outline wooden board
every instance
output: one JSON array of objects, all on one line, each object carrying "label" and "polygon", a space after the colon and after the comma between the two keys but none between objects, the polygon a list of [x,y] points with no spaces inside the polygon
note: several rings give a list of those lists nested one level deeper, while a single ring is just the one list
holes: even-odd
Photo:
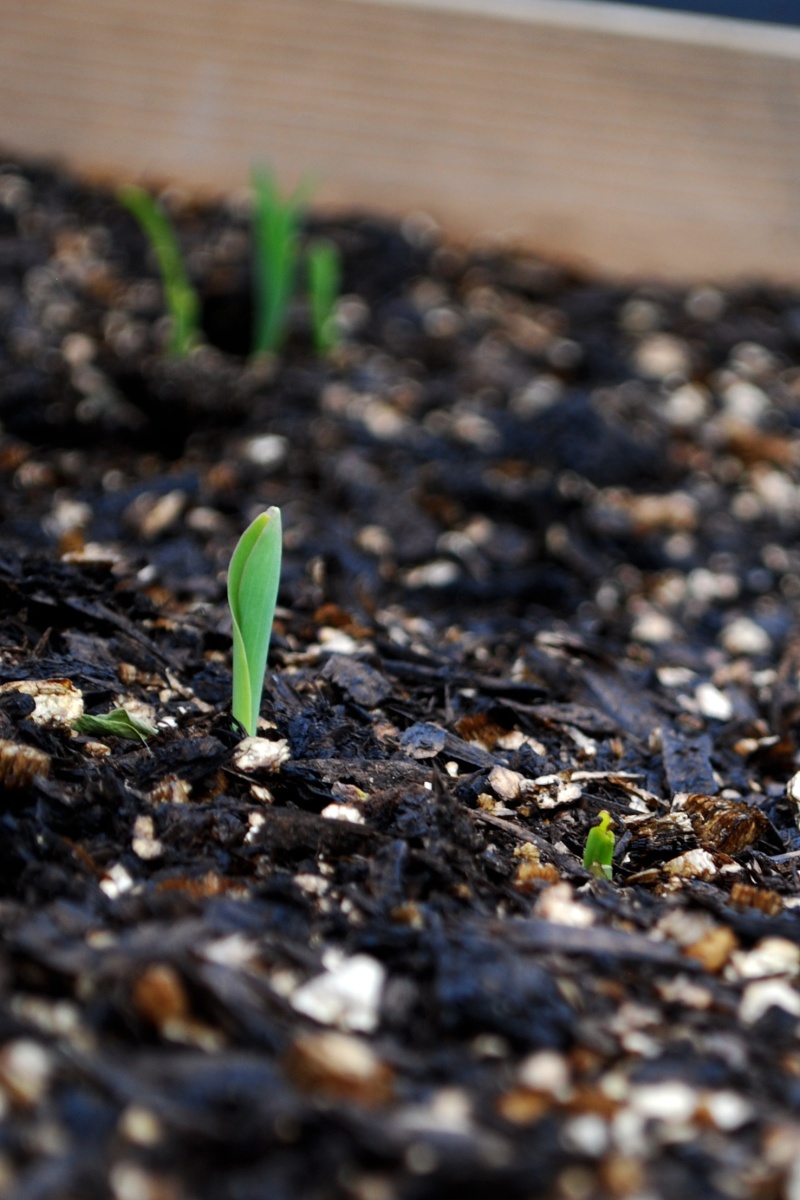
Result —
[{"label": "wooden board", "polygon": [[800,271],[800,31],[581,0],[169,0],[0,0],[0,141],[17,155],[56,155],[80,170],[128,179],[167,180],[224,193],[244,187],[253,160],[271,161],[288,188],[305,172],[320,180],[319,198],[329,205],[379,209],[396,215],[422,208],[456,236],[505,238],[612,272],[696,279],[754,275],[797,281]]}]

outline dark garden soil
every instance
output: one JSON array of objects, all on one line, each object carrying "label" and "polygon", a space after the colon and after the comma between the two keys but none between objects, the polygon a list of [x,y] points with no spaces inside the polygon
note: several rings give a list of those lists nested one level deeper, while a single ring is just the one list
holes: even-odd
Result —
[{"label": "dark garden soil", "polygon": [[[796,1200],[800,1197],[800,762],[800,289],[616,286],[528,257],[451,248],[423,216],[395,228],[365,216],[325,225],[345,257],[341,345],[328,363],[314,357],[302,303],[280,362],[248,364],[250,233],[243,202],[211,210],[168,196],[203,306],[207,343],[182,362],[166,358],[161,287],[139,231],[110,195],[45,170],[8,165],[0,174],[0,1193],[16,1200],[420,1200],[444,1197]],[[258,742],[240,744],[231,729],[226,562],[246,522],[271,503],[283,509],[286,555]],[[158,725],[149,742],[75,734],[75,716],[122,706]],[[605,808],[617,833],[613,880],[594,878],[581,864],[587,833]]]}]

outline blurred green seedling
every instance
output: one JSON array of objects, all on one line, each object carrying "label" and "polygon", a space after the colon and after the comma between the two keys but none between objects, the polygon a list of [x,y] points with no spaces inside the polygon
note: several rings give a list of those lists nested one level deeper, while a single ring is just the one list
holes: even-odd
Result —
[{"label": "blurred green seedling", "polygon": [[256,735],[266,668],[267,656],[279,586],[282,548],[281,510],[273,506],[255,518],[242,535],[233,553],[228,572],[228,597],[233,627],[233,717],[249,736]]},{"label": "blurred green seedling", "polygon": [[599,823],[590,829],[587,838],[583,860],[584,867],[599,878],[612,879],[612,860],[615,841],[615,834],[608,829],[613,820],[607,810],[602,810],[599,814]]},{"label": "blurred green seedling", "polygon": [[168,348],[169,353],[176,356],[185,356],[200,339],[200,300],[188,277],[180,248],[170,219],[151,194],[137,185],[125,185],[117,191],[118,200],[136,219],[149,241],[158,264],[163,283],[165,302],[172,326]]},{"label": "blurred green seedling", "polygon": [[253,356],[278,352],[285,337],[290,303],[295,284],[298,264],[300,228],[307,201],[309,186],[303,181],[291,196],[282,197],[272,172],[264,166],[256,166],[252,172],[254,235],[255,316],[254,321]]},{"label": "blurred green seedling", "polygon": [[341,279],[340,257],[336,246],[328,240],[320,240],[310,244],[307,253],[308,294],[314,343],[317,353],[323,356],[329,354],[336,346],[338,339],[334,318],[334,312],[340,289]]},{"label": "blurred green seedling", "polygon": [[134,740],[140,740],[144,745],[148,738],[158,735],[158,728],[141,718],[133,716],[124,708],[117,708],[104,715],[96,715],[84,714],[73,723],[73,727],[76,731],[85,735],[102,737],[111,735]]}]

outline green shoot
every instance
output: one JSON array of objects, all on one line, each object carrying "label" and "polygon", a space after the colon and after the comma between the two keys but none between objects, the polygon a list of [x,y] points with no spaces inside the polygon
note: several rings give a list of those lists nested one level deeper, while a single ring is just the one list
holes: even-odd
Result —
[{"label": "green shoot", "polygon": [[339,251],[331,241],[321,240],[312,244],[308,250],[308,280],[309,298],[314,344],[318,354],[325,356],[337,345],[338,337],[334,322],[334,308],[339,295],[341,276]]},{"label": "green shoot", "polygon": [[104,715],[96,715],[84,714],[73,723],[73,728],[78,732],[86,735],[103,737],[111,735],[134,740],[139,740],[144,744],[149,737],[156,736],[158,732],[157,728],[147,721],[132,715],[124,708],[117,708]]},{"label": "green shoot", "polygon": [[280,509],[273,506],[258,516],[242,534],[231,559],[228,575],[228,597],[233,623],[233,716],[249,736],[256,735],[265,675],[268,649],[277,598],[281,564],[282,534]]},{"label": "green shoot", "polygon": [[299,233],[307,188],[302,184],[291,196],[284,200],[270,171],[263,167],[255,167],[252,174],[254,197],[255,289],[255,317],[253,347],[253,355],[278,352],[285,336],[289,307],[297,270]]},{"label": "green shoot", "polygon": [[612,859],[615,841],[615,834],[608,829],[613,819],[605,809],[599,813],[599,824],[591,828],[587,838],[583,861],[584,867],[597,877],[612,879]]},{"label": "green shoot", "polygon": [[118,201],[133,215],[148,238],[157,260],[162,279],[166,306],[172,323],[168,352],[177,356],[185,356],[199,339],[200,329],[199,322],[200,304],[198,296],[189,280],[174,230],[168,216],[148,192],[136,185],[125,185],[117,191]]}]

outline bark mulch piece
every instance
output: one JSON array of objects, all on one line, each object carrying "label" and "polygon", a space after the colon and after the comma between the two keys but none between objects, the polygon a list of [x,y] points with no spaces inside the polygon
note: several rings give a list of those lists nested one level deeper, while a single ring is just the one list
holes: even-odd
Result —
[{"label": "bark mulch piece", "polygon": [[[800,707],[800,294],[758,285],[682,290],[588,279],[533,257],[452,247],[421,217],[396,228],[365,216],[319,225],[343,252],[342,342],[327,362],[314,357],[302,302],[279,361],[246,360],[252,307],[247,213],[167,198],[204,304],[205,343],[181,362],[165,357],[161,290],[141,235],[113,197],[48,169],[7,163],[0,177],[0,1191],[14,1200],[423,1200],[455,1192],[461,1197],[794,1200],[800,1195],[800,855],[797,717]],[[239,742],[231,728],[226,562],[244,524],[270,503],[284,512],[285,564],[257,744]],[[158,728],[147,740],[76,734],[75,717],[121,707]],[[611,881],[583,868],[585,837],[605,809],[617,834]]]}]

